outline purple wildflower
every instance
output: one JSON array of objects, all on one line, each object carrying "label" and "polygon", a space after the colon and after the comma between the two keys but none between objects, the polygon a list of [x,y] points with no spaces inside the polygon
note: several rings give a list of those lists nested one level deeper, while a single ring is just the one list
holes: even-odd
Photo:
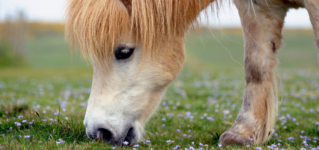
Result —
[{"label": "purple wildflower", "polygon": [[276,148],[278,146],[276,144],[272,144],[271,146],[272,148]]},{"label": "purple wildflower", "polygon": [[30,137],[30,135],[23,136],[27,139],[31,138]]},{"label": "purple wildflower", "polygon": [[186,112],[186,116],[189,116],[187,117],[191,116],[191,112]]},{"label": "purple wildflower", "polygon": [[288,140],[294,140],[294,138],[292,137],[288,137]]},{"label": "purple wildflower", "polygon": [[288,113],[286,116],[289,120],[291,117]]},{"label": "purple wildflower", "polygon": [[22,123],[27,123],[27,120],[23,120]]},{"label": "purple wildflower", "polygon": [[138,148],[140,146],[137,144],[132,147]]},{"label": "purple wildflower", "polygon": [[17,122],[15,122],[15,125],[19,127],[20,125],[21,127],[21,123]]},{"label": "purple wildflower", "polygon": [[123,142],[124,145],[128,145],[130,143],[126,141]]},{"label": "purple wildflower", "polygon": [[53,115],[57,116],[59,113],[59,111],[57,111],[53,113],[55,114]]},{"label": "purple wildflower", "polygon": [[176,150],[180,148],[179,144],[178,146],[177,144],[174,148],[174,150]]},{"label": "purple wildflower", "polygon": [[262,148],[260,147],[256,147],[256,150],[262,150]]},{"label": "purple wildflower", "polygon": [[144,143],[149,144],[150,142],[150,140],[146,140],[146,142]]},{"label": "purple wildflower", "polygon": [[61,139],[59,139],[59,141],[61,144],[66,142]]},{"label": "purple wildflower", "polygon": [[60,104],[61,108],[65,108],[66,106],[66,101],[62,101]]}]

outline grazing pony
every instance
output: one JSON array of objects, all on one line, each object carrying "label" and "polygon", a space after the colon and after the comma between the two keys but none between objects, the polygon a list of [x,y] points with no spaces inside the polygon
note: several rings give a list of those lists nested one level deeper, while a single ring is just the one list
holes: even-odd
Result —
[{"label": "grazing pony", "polygon": [[[75,45],[79,47],[79,51],[84,57],[92,60],[94,68],[93,82],[84,121],[87,137],[102,139],[106,142],[121,145],[125,140],[131,145],[139,141],[142,137],[145,124],[159,103],[166,88],[174,79],[181,69],[185,58],[185,51],[184,42],[186,31],[197,23],[196,19],[200,13],[209,6],[216,10],[220,7],[221,0],[82,0],[69,0],[67,6],[66,36],[70,39],[72,50]],[[319,0],[234,0],[240,16],[245,40],[245,75],[246,85],[245,94],[241,109],[233,126],[220,136],[219,140],[223,145],[234,144],[263,144],[270,138],[275,121],[275,112],[277,104],[275,97],[276,85],[274,71],[277,61],[276,55],[282,43],[282,29],[287,11],[291,8],[305,7],[308,11],[314,30],[316,43],[319,48]]]}]

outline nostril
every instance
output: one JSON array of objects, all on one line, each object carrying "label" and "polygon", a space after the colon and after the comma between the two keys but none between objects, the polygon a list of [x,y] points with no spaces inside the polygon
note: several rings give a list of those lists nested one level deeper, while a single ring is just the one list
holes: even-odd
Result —
[{"label": "nostril", "polygon": [[113,136],[112,132],[106,129],[100,128],[102,129],[98,129],[97,136],[99,140],[102,140],[108,142],[112,142],[113,140]]},{"label": "nostril", "polygon": [[126,141],[130,143],[131,143],[134,138],[135,138],[134,129],[132,126],[128,131],[124,141]]}]

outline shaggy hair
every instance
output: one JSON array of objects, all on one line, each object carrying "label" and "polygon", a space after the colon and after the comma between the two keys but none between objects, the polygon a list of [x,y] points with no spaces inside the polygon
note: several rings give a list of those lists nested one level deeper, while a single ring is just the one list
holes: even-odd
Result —
[{"label": "shaggy hair", "polygon": [[[70,38],[71,48],[73,50],[75,45],[78,45],[80,52],[84,58],[92,59],[105,58],[110,57],[118,43],[120,37],[127,36],[127,33],[131,33],[131,36],[134,36],[135,42],[141,44],[143,50],[147,52],[153,52],[176,36],[184,36],[188,29],[197,23],[196,16],[204,9],[211,4],[214,0],[139,0],[69,0],[67,4],[66,19],[66,38]],[[218,7],[218,3],[215,1],[216,8]]]}]

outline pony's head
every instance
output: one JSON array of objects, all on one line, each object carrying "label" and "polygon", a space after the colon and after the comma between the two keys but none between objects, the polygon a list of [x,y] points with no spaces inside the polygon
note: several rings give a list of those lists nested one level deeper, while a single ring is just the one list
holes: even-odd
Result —
[{"label": "pony's head", "polygon": [[183,5],[179,4],[181,1],[166,0],[69,0],[67,10],[66,36],[70,38],[72,49],[76,42],[79,47],[82,56],[92,60],[94,67],[93,81],[87,109],[85,116],[84,123],[88,137],[93,138],[102,139],[107,142],[115,144],[122,144],[125,140],[131,144],[136,143],[142,137],[144,125],[147,121],[159,103],[166,88],[174,79],[182,67],[184,59],[184,35],[190,25],[204,6],[193,0],[189,0]]}]

